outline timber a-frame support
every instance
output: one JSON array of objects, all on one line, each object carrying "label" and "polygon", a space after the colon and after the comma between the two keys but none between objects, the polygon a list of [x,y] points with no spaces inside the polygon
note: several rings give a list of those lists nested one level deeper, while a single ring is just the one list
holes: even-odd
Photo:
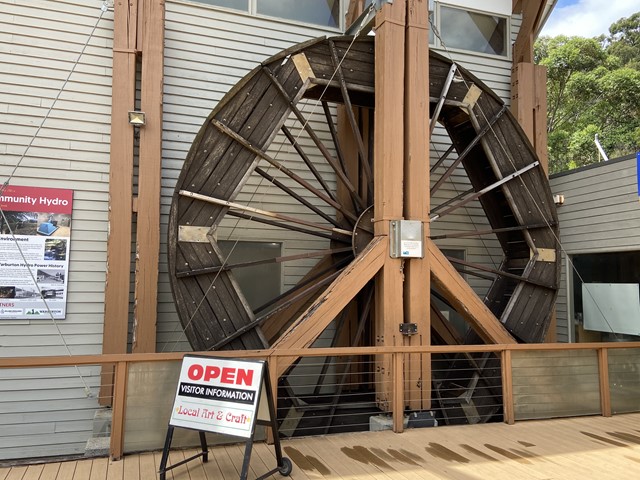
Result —
[{"label": "timber a-frame support", "polygon": [[[130,296],[132,221],[136,212],[134,321],[132,335],[132,352],[137,353],[155,352],[156,336],[160,209],[163,59],[165,5],[163,0],[115,0],[114,5],[114,26],[109,191],[109,228],[107,244],[107,265],[103,335],[103,353],[127,353]],[[128,112],[139,109],[146,114],[146,125],[139,128],[138,173],[138,196],[133,196],[134,142],[135,130],[128,120]],[[104,366],[103,371],[100,398],[102,404],[110,404],[113,384],[113,366]],[[141,60],[140,105],[136,109],[136,70]]]},{"label": "timber a-frame support", "polygon": [[[277,349],[309,347],[349,301],[373,278],[375,282],[375,346],[408,345],[430,345],[431,314],[430,293],[431,280],[440,287],[444,295],[462,314],[487,342],[508,344],[516,342],[500,322],[481,301],[429,239],[429,93],[428,2],[424,0],[394,0],[393,4],[385,4],[375,16],[375,83],[376,87],[374,125],[374,240],[332,284],[287,330],[271,347]],[[393,398],[391,357],[383,356],[377,359],[376,372],[377,402],[383,410],[392,410],[394,402],[401,402],[413,410],[428,410],[431,405],[431,358],[427,355],[410,355],[404,362],[405,398]],[[390,222],[402,219],[421,221],[423,225],[424,258],[391,258],[389,250]],[[416,324],[418,334],[406,337],[399,332],[402,323]],[[296,359],[279,358],[277,375],[283,374]],[[344,127],[340,143],[345,146],[349,139]],[[393,429],[401,432],[402,425],[400,421]],[[338,117],[347,120],[344,112]]]}]

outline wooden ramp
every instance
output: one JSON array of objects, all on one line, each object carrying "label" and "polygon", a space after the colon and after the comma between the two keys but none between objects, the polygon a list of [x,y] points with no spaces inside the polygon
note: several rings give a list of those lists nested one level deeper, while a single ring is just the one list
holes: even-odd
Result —
[{"label": "wooden ramp", "polygon": [[[297,480],[324,479],[394,480],[423,479],[491,480],[540,479],[640,479],[640,414],[628,414],[610,418],[594,417],[522,422],[510,426],[502,423],[467,426],[458,426],[408,430],[404,433],[380,432],[355,433],[287,440],[283,442],[285,453],[294,462],[294,470],[290,478]],[[144,480],[156,478],[161,453],[126,456],[123,461],[111,462],[107,458],[35,465],[0,468],[0,480]],[[175,480],[221,480],[238,479],[242,460],[242,446],[213,447],[210,461],[206,465],[197,461],[178,468],[166,477]],[[250,480],[275,466],[274,450],[265,444],[255,446]],[[178,461],[191,451],[174,451],[172,462]],[[276,474],[273,479],[286,478]]]}]

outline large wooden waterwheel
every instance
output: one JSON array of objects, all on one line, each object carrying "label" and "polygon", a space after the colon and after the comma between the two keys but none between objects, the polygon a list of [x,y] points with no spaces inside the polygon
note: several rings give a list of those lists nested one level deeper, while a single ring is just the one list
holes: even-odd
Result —
[{"label": "large wooden waterwheel", "polygon": [[[277,345],[288,327],[314,321],[314,301],[318,306],[327,287],[376,242],[370,220],[374,218],[373,125],[375,59],[373,38],[339,37],[309,41],[279,53],[254,69],[221,100],[202,126],[190,150],[177,183],[172,202],[169,229],[169,264],[174,299],[185,332],[194,350],[259,349]],[[450,136],[451,148],[431,163],[431,195],[463,167],[472,189],[431,208],[431,218],[445,220],[447,214],[471,202],[480,202],[491,228],[483,234],[495,235],[503,252],[502,264],[496,269],[463,263],[466,270],[482,269],[482,274],[495,278],[483,302],[515,340],[522,342],[541,342],[547,331],[559,279],[556,211],[545,175],[527,138],[500,98],[469,72],[432,51],[429,60],[431,113]],[[250,308],[234,276],[234,271],[256,263],[231,264],[219,248],[217,235],[224,222],[254,222],[282,232],[283,239],[292,232],[325,242],[319,250],[261,261],[285,262],[313,258],[318,262],[294,286],[260,307]],[[336,317],[336,343],[361,345],[371,341],[371,313],[376,293],[372,281]],[[236,198],[251,178],[289,197],[290,202],[307,210],[304,217],[274,212],[274,208],[258,208]],[[341,146],[336,129],[335,104],[346,106],[344,118],[354,132],[352,149]],[[441,296],[454,307],[460,306],[455,287],[432,271],[432,279]],[[297,157],[294,169],[278,157],[283,145],[271,146],[276,137]],[[496,367],[485,359],[463,358],[462,363],[480,370]],[[319,105],[312,123],[300,109],[305,102]],[[467,342],[491,341],[483,331],[475,328]],[[433,330],[436,341],[447,342],[454,338],[441,328]],[[442,254],[433,246],[426,252],[444,263]],[[459,311],[475,327],[473,312]],[[351,321],[347,340],[340,328]],[[447,321],[434,312],[431,323]],[[324,126],[318,127],[318,114],[324,117]]]}]

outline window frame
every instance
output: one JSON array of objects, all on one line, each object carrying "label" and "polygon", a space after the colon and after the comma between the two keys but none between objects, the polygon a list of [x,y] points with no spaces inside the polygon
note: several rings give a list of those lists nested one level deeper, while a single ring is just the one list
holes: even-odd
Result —
[{"label": "window frame", "polygon": [[[435,25],[438,31],[441,32],[441,7],[447,8],[489,17],[497,17],[505,20],[505,31],[504,35],[505,47],[505,55],[484,52],[456,47],[446,46],[446,50],[454,52],[458,52],[495,59],[508,60],[512,60],[512,44],[511,39],[512,27],[511,23],[512,17],[503,15],[497,13],[484,11],[465,7],[451,3],[432,0],[433,10],[429,11],[433,14]],[[438,35],[433,34],[433,42],[430,41],[430,46],[434,48],[443,50],[445,49]]]},{"label": "window frame", "polygon": [[276,17],[257,13],[257,4],[258,0],[247,0],[248,9],[237,9],[205,2],[205,0],[177,0],[179,1],[217,10],[221,10],[227,12],[240,15],[247,15],[256,18],[277,21],[292,24],[298,26],[307,26],[323,30],[333,31],[343,33],[346,27],[345,22],[346,12],[349,0],[337,0],[339,3],[339,27],[333,27],[316,23],[312,23],[281,17]]}]

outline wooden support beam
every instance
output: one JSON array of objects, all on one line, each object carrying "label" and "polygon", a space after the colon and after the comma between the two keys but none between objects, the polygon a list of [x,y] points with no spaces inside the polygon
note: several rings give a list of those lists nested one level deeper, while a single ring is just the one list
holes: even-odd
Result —
[{"label": "wooden support beam", "polygon": [[146,114],[146,125],[140,129],[137,228],[136,249],[134,310],[132,342],[132,353],[151,353],[156,351],[157,296],[160,231],[160,205],[161,189],[160,184],[162,160],[164,35],[164,0],[143,0],[145,17],[143,25],[142,44],[141,109]]},{"label": "wooden support beam", "polygon": [[503,344],[516,344],[515,340],[501,323],[481,300],[432,241],[427,240],[428,252],[431,257],[431,279],[451,305],[469,322],[484,341],[488,343]]},{"label": "wooden support beam", "polygon": [[535,40],[534,36],[543,19],[543,15],[546,4],[546,0],[528,0],[525,2],[521,2],[517,5],[514,4],[514,8],[521,12],[522,16],[522,20],[516,41],[513,48],[513,60],[514,64],[522,62],[533,63],[533,44]]},{"label": "wooden support beam", "polygon": [[[322,295],[318,297],[272,346],[272,349],[299,349],[309,347],[329,324],[340,312],[350,302],[381,268],[388,253],[388,239],[384,237],[378,237],[373,239],[365,249],[338,277]],[[279,361],[277,375],[281,376],[297,358],[288,357]]]},{"label": "wooden support beam", "polygon": [[[429,158],[430,142],[429,113],[429,60],[428,2],[421,0],[407,0],[407,25],[405,33],[405,87],[404,174],[404,215],[405,219],[421,221],[423,226],[423,245],[430,235],[429,222],[430,198],[428,191],[430,180],[430,162]],[[417,324],[417,334],[404,337],[403,344],[413,346],[429,346],[431,342],[430,305],[430,256],[426,255],[422,258],[409,259],[405,263],[404,306],[404,322]],[[428,410],[431,406],[431,355],[423,355],[408,355],[405,364],[405,403],[412,410]]]},{"label": "wooden support beam", "polygon": [[[105,303],[102,354],[126,353],[129,306],[129,291],[131,258],[132,204],[133,188],[132,184],[134,153],[133,147],[134,137],[133,127],[128,123],[128,111],[133,109],[135,104],[136,62],[138,0],[117,0],[114,4],[114,26],[111,124],[109,187],[109,224],[107,244],[107,265],[105,291]],[[100,396],[100,403],[110,405],[113,389],[113,366],[103,366]]]},{"label": "wooden support beam", "polygon": [[[394,0],[393,4],[385,4],[377,14],[375,21],[375,82],[376,88],[374,125],[374,235],[379,236],[389,236],[390,220],[398,220],[403,217],[404,137],[404,101],[406,0]],[[375,346],[391,346],[399,342],[399,325],[404,322],[403,305],[403,259],[391,258],[388,251],[384,255],[384,265],[376,280],[375,309]],[[379,356],[376,363],[376,400],[380,408],[387,411],[391,410],[393,400],[391,359],[387,356]]]}]

